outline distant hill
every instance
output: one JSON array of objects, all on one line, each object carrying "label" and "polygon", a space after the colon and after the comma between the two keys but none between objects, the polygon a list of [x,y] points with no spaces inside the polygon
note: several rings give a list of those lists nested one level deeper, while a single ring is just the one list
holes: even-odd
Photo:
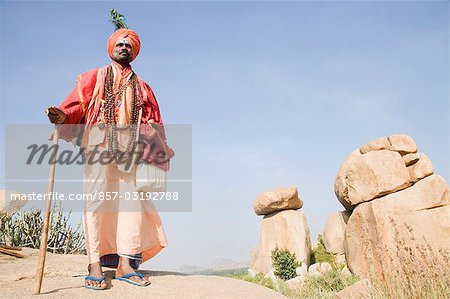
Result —
[{"label": "distant hill", "polygon": [[206,266],[190,265],[186,264],[178,268],[178,271],[182,273],[191,274],[216,275],[225,276],[235,274],[239,274],[246,271],[249,266],[249,262],[236,261],[231,259],[220,258],[213,261]]}]

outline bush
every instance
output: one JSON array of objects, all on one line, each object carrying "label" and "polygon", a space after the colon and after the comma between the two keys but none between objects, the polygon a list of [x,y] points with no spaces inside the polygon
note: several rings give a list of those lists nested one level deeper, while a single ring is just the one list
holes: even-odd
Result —
[{"label": "bush", "polygon": [[292,278],[296,277],[296,268],[302,264],[297,261],[295,253],[291,253],[288,249],[280,249],[277,247],[271,252],[272,265],[275,271],[274,274],[279,277],[285,280],[288,280]]},{"label": "bush", "polygon": [[266,277],[261,273],[258,273],[256,276],[252,277],[246,273],[244,274],[238,274],[228,275],[228,277],[234,278],[261,285],[271,289],[275,289],[275,285],[271,279]]},{"label": "bush", "polygon": [[326,262],[330,264],[332,268],[338,270],[342,270],[343,266],[340,266],[336,261],[336,256],[333,254],[326,251],[322,235],[318,235],[318,243],[317,247],[312,249],[311,256],[311,264],[318,263]]},{"label": "bush", "polygon": [[252,276],[246,273],[242,273],[240,274],[226,275],[226,277],[228,277],[245,281],[253,283],[269,288],[286,296],[290,298],[295,298],[290,296],[294,293],[288,288],[288,287],[285,282],[281,280],[277,280],[277,282],[276,283],[269,278],[265,276],[261,273],[256,274],[258,275]]},{"label": "bush", "polygon": [[333,298],[336,293],[353,284],[359,280],[358,277],[351,275],[343,275],[338,269],[334,269],[330,271],[319,276],[308,276],[304,281],[303,285],[301,289],[293,293],[288,297],[293,298],[310,299],[323,298]]},{"label": "bush", "polygon": [[[20,246],[34,248],[39,248],[41,235],[43,226],[43,222],[42,211],[38,209],[33,209],[26,212],[22,212],[12,215],[0,215],[0,244],[15,246]],[[47,251],[54,253],[81,253],[85,254],[85,246],[83,234],[80,230],[81,222],[79,221],[76,227],[72,228],[69,224],[70,212],[64,215],[60,201],[58,206],[55,201],[52,207],[51,215],[50,219],[48,243]]]},{"label": "bush", "polygon": [[230,277],[250,282],[264,286],[274,290],[292,299],[315,299],[334,298],[335,294],[346,287],[351,285],[359,280],[356,276],[348,275],[343,275],[337,270],[333,270],[321,276],[310,276],[306,277],[302,287],[298,289],[292,289],[287,286],[286,283],[280,280],[275,283],[271,280],[260,273],[253,277],[247,274],[234,275],[228,276]]}]

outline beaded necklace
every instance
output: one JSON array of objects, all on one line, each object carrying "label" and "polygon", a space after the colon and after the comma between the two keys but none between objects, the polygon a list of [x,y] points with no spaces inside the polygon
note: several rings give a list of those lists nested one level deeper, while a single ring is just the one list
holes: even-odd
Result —
[{"label": "beaded necklace", "polygon": [[[105,79],[105,100],[103,112],[107,131],[108,147],[108,151],[111,157],[123,161],[128,160],[134,151],[136,144],[136,135],[139,115],[138,112],[138,103],[141,103],[142,99],[142,92],[137,77],[134,72],[132,74],[128,81],[115,93],[113,89],[114,83],[112,66],[108,66]],[[130,85],[132,89],[132,99],[130,124],[118,126],[116,122],[116,114],[115,110],[123,93]],[[118,146],[117,135],[117,131],[122,131],[130,129],[130,136],[125,151],[121,151]]]}]

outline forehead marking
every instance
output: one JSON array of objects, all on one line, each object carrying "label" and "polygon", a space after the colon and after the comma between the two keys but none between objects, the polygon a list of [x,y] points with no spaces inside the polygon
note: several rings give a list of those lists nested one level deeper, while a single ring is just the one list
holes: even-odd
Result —
[{"label": "forehead marking", "polygon": [[131,44],[127,38],[123,38],[119,40],[116,42],[116,45],[120,43],[126,44],[130,45]]}]

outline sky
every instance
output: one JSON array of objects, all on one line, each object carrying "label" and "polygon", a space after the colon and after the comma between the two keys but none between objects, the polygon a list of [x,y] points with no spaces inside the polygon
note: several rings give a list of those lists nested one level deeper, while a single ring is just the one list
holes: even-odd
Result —
[{"label": "sky", "polygon": [[[248,262],[252,248],[258,245],[261,217],[254,215],[252,204],[257,194],[279,187],[297,185],[313,240],[322,231],[329,214],[343,209],[334,195],[334,181],[339,168],[346,156],[356,148],[376,138],[393,134],[406,134],[413,137],[419,149],[433,161],[435,172],[449,181],[449,4],[445,2],[350,2],[237,2],[2,2],[1,7],[1,119],[0,146],[4,158],[5,124],[45,124],[44,109],[50,105],[58,105],[73,88],[77,74],[111,63],[106,48],[107,39],[114,29],[108,21],[109,10],[114,7],[128,18],[128,26],[139,33],[142,44],[139,56],[132,64],[134,71],[152,87],[159,102],[163,120],[167,124],[192,124],[192,212],[160,212],[169,243],[168,247],[145,265],[149,268],[175,270],[183,264],[206,265],[219,257]],[[3,158],[0,162],[2,184],[5,178]]]}]

